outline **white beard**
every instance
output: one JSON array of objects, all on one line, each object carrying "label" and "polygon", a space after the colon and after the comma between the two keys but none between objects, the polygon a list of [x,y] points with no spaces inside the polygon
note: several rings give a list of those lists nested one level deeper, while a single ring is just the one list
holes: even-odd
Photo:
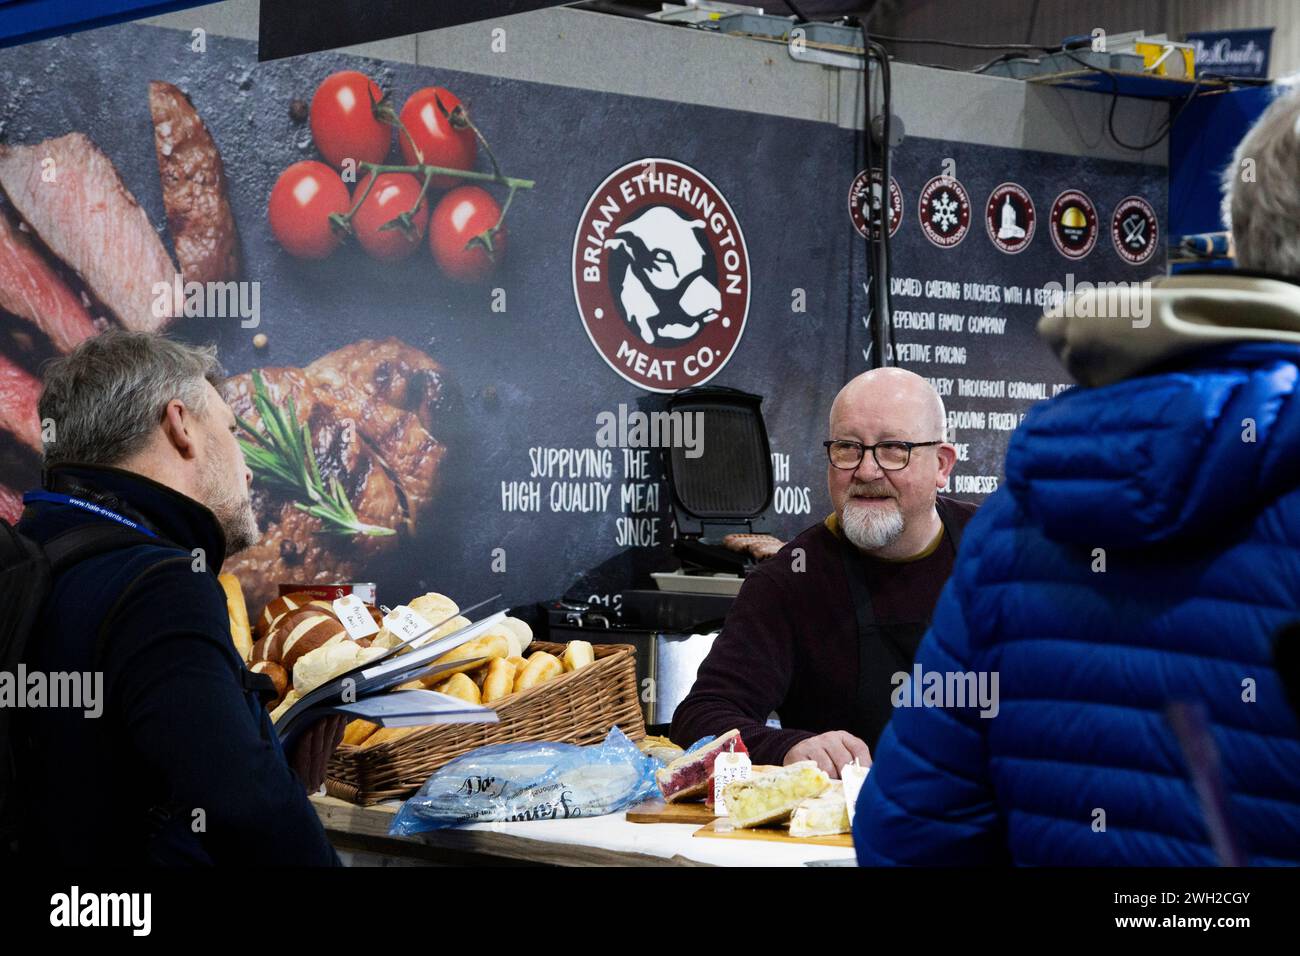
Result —
[{"label": "white beard", "polygon": [[904,531],[904,518],[896,503],[893,508],[878,508],[874,506],[854,507],[852,499],[843,508],[842,528],[848,540],[861,550],[871,552],[886,547],[898,539]]}]

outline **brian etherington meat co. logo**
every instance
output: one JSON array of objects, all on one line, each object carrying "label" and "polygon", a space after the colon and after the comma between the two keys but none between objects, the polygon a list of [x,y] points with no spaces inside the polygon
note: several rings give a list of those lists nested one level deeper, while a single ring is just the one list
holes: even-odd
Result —
[{"label": "brian etherington meat co. logo", "polygon": [[742,231],[726,199],[702,174],[684,164],[664,159],[644,159],[625,165],[610,175],[592,195],[583,213],[573,247],[573,277],[576,301],[583,324],[596,350],[617,373],[639,387],[656,392],[670,392],[706,382],[721,370],[734,352],[745,326],[750,296],[749,260]]}]

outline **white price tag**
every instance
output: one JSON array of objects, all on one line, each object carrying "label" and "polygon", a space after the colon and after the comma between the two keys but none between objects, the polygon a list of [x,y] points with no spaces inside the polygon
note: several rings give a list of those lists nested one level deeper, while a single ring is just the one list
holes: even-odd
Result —
[{"label": "white price tag", "polygon": [[849,820],[851,826],[854,818],[857,799],[860,791],[870,770],[870,766],[862,767],[856,759],[841,768],[840,776],[843,784],[843,793],[846,801]]},{"label": "white price tag", "polygon": [[405,642],[424,634],[424,640],[419,641],[415,646],[422,644],[432,635],[433,624],[405,605],[400,605],[391,610],[384,618],[384,624],[387,629],[398,637],[399,641]]},{"label": "white price tag", "polygon": [[714,764],[713,797],[715,816],[729,816],[728,811],[722,796],[724,788],[732,782],[749,780],[752,775],[752,764],[748,754],[739,752],[723,752],[717,757]]},{"label": "white price tag", "polygon": [[352,639],[359,640],[377,633],[380,628],[375,622],[368,608],[356,594],[350,594],[332,601],[334,611]]}]

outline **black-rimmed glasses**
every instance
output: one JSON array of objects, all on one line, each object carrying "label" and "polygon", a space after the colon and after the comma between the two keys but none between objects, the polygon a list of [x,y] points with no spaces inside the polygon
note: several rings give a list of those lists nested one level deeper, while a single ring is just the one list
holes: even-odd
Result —
[{"label": "black-rimmed glasses", "polygon": [[913,448],[940,445],[942,441],[913,442],[889,440],[870,445],[848,440],[828,440],[823,443],[832,467],[843,470],[854,470],[858,468],[868,450],[872,452],[875,462],[884,471],[897,471],[906,468],[910,461],[911,452]]}]

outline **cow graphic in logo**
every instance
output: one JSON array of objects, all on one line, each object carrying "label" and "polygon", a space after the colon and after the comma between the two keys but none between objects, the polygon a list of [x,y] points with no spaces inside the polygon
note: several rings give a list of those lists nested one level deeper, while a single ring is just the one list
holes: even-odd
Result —
[{"label": "cow graphic in logo", "polygon": [[732,355],[743,330],[749,305],[749,262],[744,238],[733,212],[717,188],[692,167],[667,159],[646,159],[627,164],[611,174],[589,198],[575,237],[573,275],[576,302],[586,332],[603,359],[624,378],[649,391],[668,392],[703,383],[714,376]]},{"label": "cow graphic in logo", "polygon": [[717,273],[700,234],[708,228],[702,219],[689,219],[669,206],[652,206],[615,230],[614,237],[605,241],[605,249],[610,252],[610,277],[617,285],[622,314],[646,345],[656,345],[662,340],[687,341],[697,335],[705,323],[716,320],[722,308],[721,294],[709,272]]}]

